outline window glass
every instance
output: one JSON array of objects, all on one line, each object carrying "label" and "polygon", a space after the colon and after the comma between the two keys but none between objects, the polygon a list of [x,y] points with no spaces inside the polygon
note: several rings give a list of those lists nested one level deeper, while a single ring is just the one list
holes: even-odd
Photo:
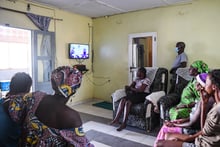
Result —
[{"label": "window glass", "polygon": [[0,69],[27,69],[30,65],[29,61],[30,62],[31,44],[30,40],[31,36],[31,31],[20,29],[12,28],[8,27],[0,26]]}]

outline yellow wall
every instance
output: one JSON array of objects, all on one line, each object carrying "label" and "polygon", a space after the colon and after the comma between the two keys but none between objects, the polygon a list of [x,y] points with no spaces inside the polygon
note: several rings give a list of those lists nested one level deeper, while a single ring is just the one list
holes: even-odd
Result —
[{"label": "yellow wall", "polygon": [[[57,9],[52,8],[35,4],[31,4],[31,13],[37,14],[45,16],[63,19],[63,21],[50,21],[49,31],[55,32],[56,38],[56,59],[55,64],[56,66],[65,65],[74,65],[78,63],[74,60],[69,60],[67,54],[68,47],[68,43],[72,42],[83,43],[87,43],[91,42],[89,35],[90,35],[89,30],[88,24],[92,24],[92,19],[88,17],[78,15]],[[0,25],[8,24],[12,27],[16,27],[21,28],[39,30],[24,14],[20,13],[13,12],[0,9]],[[88,79],[92,80],[92,72],[88,72],[84,78],[81,87],[77,92],[75,96],[72,100],[72,102],[76,102],[88,99],[93,97],[93,85]],[[0,2],[0,6],[6,8],[12,9],[25,12],[27,7],[26,2],[22,1],[18,1],[14,3],[9,1],[1,0]],[[91,59],[90,59],[83,62],[83,64],[86,64],[87,68],[91,69]]]},{"label": "yellow wall", "polygon": [[[189,55],[189,63],[192,63],[194,60],[201,59],[208,63],[211,68],[220,67],[220,60],[218,56],[219,48],[218,42],[219,40],[220,12],[220,0],[195,0],[191,4],[166,7],[153,9],[106,17],[94,19],[78,15],[57,9],[51,8],[44,6],[31,6],[31,12],[42,15],[50,16],[62,19],[64,21],[52,21],[48,30],[56,32],[56,66],[61,65],[72,65],[77,63],[75,61],[67,59],[67,43],[72,42],[76,42],[85,43],[89,42],[89,32],[88,23],[93,27],[93,43],[92,48],[94,51],[94,57],[93,72],[92,67],[91,58],[84,62],[90,70],[84,77],[82,85],[73,100],[75,102],[93,97],[110,101],[110,96],[113,91],[119,88],[123,88],[124,84],[128,84],[128,35],[133,33],[152,32],[157,32],[157,48],[157,66],[164,67],[170,69],[172,63],[176,55],[174,51],[175,43],[178,41],[184,41],[186,44],[185,52]],[[29,29],[37,29],[29,19],[22,14],[12,12],[3,10],[0,9],[0,25],[9,24],[13,27],[17,27]],[[0,1],[0,5],[4,7],[19,10],[26,11],[26,3],[21,1],[15,3],[6,1]]]},{"label": "yellow wall", "polygon": [[158,41],[157,42],[157,66],[164,67],[170,69],[173,61],[176,55],[174,49],[176,41],[183,41],[186,43],[186,47],[185,51],[189,58],[189,64],[195,60],[202,59],[212,68],[220,67],[219,49],[220,19],[219,15],[220,13],[220,0],[195,0],[193,3],[185,5],[180,5],[153,9],[118,15],[100,18],[93,20],[94,32],[94,48],[95,52],[94,69],[94,76],[106,76],[111,79],[110,83],[103,86],[94,88],[94,97],[105,99],[110,101],[110,94],[115,90],[119,88],[123,88],[125,84],[128,84],[128,35],[133,33],[150,32],[157,32]]}]

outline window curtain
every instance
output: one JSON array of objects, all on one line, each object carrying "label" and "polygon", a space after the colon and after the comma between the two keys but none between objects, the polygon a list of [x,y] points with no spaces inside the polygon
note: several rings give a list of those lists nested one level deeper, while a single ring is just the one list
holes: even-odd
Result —
[{"label": "window curtain", "polygon": [[[48,32],[48,29],[51,19],[50,17],[42,16],[30,13],[27,13],[26,15],[41,31]],[[51,49],[51,40],[50,36],[45,34],[46,33],[42,33],[41,39],[40,50],[40,55],[43,56],[50,56],[51,54],[51,52],[49,52]],[[49,60],[42,60],[43,75],[43,82],[47,82],[50,81],[50,75],[49,75],[51,68],[51,61]]]},{"label": "window curtain", "polygon": [[[43,34],[41,43],[40,52],[41,56],[48,56],[50,57],[52,53],[51,52],[51,37],[49,35]],[[42,60],[43,76],[43,82],[47,82],[50,81],[50,74],[49,74],[51,70],[51,61],[49,60]]]},{"label": "window curtain", "polygon": [[51,19],[50,17],[42,16],[30,13],[26,13],[27,17],[41,30],[44,31],[48,31],[48,29]]}]

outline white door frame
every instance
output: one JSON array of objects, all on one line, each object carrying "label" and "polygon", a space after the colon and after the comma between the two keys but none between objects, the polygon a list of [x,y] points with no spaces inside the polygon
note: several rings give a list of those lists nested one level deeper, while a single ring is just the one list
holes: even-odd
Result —
[{"label": "white door frame", "polygon": [[152,37],[152,61],[153,59],[152,64],[152,66],[155,67],[157,66],[157,61],[156,63],[157,59],[157,33],[155,32],[144,32],[146,33],[141,33],[129,34],[128,39],[128,44],[129,42],[128,47],[128,77],[130,84],[132,81],[132,75],[131,68],[135,68],[133,63],[133,59],[132,55],[133,55],[132,51],[133,41],[134,38],[151,37]]}]

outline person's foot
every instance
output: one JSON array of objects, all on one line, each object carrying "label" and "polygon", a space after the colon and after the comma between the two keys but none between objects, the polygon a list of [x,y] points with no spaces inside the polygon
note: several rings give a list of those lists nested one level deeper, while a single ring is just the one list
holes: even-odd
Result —
[{"label": "person's foot", "polygon": [[108,124],[112,125],[115,124],[119,124],[119,121],[115,120],[112,121]]},{"label": "person's foot", "polygon": [[154,107],[154,112],[156,113],[160,113],[158,108],[156,107]]},{"label": "person's foot", "polygon": [[124,129],[125,127],[126,129],[126,125],[125,124],[121,124],[121,126],[116,130],[119,131],[120,131]]}]

